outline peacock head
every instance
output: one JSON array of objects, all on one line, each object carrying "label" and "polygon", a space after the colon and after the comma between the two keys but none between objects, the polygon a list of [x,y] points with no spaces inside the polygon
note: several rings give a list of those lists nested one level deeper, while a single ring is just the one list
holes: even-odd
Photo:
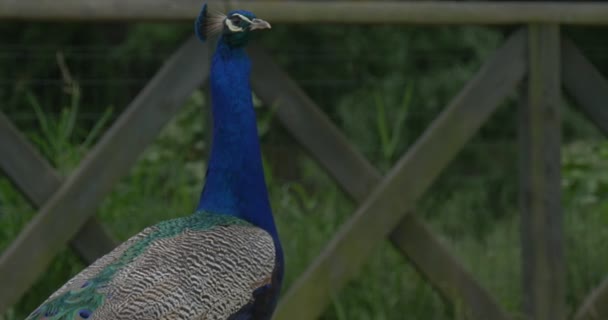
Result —
[{"label": "peacock head", "polygon": [[202,42],[206,41],[208,36],[214,34],[221,34],[223,40],[229,45],[236,48],[245,46],[251,36],[251,32],[257,30],[270,29],[271,25],[267,22],[258,18],[251,12],[243,10],[235,10],[230,12],[226,15],[221,14],[217,14],[209,16],[207,13],[207,5],[205,4],[195,22],[195,33]]}]

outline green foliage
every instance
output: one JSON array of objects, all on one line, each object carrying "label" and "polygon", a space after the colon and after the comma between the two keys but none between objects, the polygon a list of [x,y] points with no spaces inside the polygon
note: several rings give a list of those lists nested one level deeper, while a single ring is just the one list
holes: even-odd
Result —
[{"label": "green foliage", "polygon": [[[584,141],[579,141],[570,144],[568,148],[564,150],[563,161],[563,186],[566,190],[566,194],[571,197],[569,201],[581,206],[590,205],[601,203],[606,194],[608,194],[608,161],[608,144],[604,143],[596,143]],[[589,176],[589,171],[595,172],[594,176]]]},{"label": "green foliage", "polygon": [[[82,131],[82,127],[77,127],[76,124],[80,103],[80,88],[75,84],[70,91],[71,101],[70,105],[61,109],[57,117],[45,113],[37,98],[30,91],[26,96],[36,116],[40,129],[36,131],[31,132],[29,136],[40,149],[42,153],[46,158],[51,159],[52,163],[59,172],[64,174],[74,167],[98,138],[102,130],[107,124],[112,113],[112,109],[107,109],[100,118],[87,133],[74,131],[78,130]],[[73,140],[83,137],[81,141],[77,142]]]},{"label": "green foliage", "polygon": [[377,124],[376,131],[378,132],[380,139],[380,149],[382,152],[382,158],[389,163],[394,162],[398,144],[401,141],[407,140],[402,135],[405,123],[404,122],[408,113],[410,105],[412,90],[409,86],[405,94],[402,102],[397,110],[394,118],[387,116],[385,111],[386,105],[384,102],[383,96],[378,93],[375,94],[376,102],[376,109],[377,113],[376,120]]},{"label": "green foliage", "polygon": [[608,240],[608,199],[605,195],[608,191],[608,144],[605,140],[591,141],[577,141],[570,144],[563,150],[562,183],[564,196],[566,251],[567,260],[576,263],[569,263],[567,276],[568,298],[574,305],[582,304],[582,299],[606,277],[606,267],[608,263],[608,256],[598,251]]}]

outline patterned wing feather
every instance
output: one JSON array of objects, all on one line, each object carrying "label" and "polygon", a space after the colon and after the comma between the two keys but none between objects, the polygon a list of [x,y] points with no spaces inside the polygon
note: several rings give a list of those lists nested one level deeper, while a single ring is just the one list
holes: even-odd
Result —
[{"label": "patterned wing feather", "polygon": [[167,221],[144,230],[81,272],[55,293],[27,319],[226,319],[253,300],[253,293],[256,289],[269,283],[275,264],[275,249],[272,237],[265,231],[236,218],[199,213],[190,217]]}]

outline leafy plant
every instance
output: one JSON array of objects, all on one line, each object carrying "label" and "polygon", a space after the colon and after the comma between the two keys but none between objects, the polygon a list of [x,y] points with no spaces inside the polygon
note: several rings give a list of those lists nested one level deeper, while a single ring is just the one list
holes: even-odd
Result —
[{"label": "leafy plant", "polygon": [[39,126],[39,130],[33,131],[29,136],[39,148],[42,153],[49,159],[61,173],[65,174],[77,164],[84,154],[93,144],[101,134],[101,130],[108,124],[112,114],[112,109],[108,108],[90,130],[84,135],[82,129],[77,126],[77,120],[80,107],[80,90],[77,85],[74,85],[73,90],[70,91],[71,101],[70,105],[62,109],[58,117],[54,120],[52,115],[44,112],[43,108],[33,93],[27,92],[27,98],[36,116]]},{"label": "leafy plant", "polygon": [[394,116],[388,117],[385,111],[385,102],[382,95],[376,92],[375,97],[377,131],[380,139],[380,147],[382,151],[382,156],[384,161],[390,164],[395,160],[396,153],[398,149],[398,145],[407,139],[402,136],[404,130],[406,117],[408,114],[411,102],[412,94],[412,86],[407,86],[400,105],[395,112]]}]

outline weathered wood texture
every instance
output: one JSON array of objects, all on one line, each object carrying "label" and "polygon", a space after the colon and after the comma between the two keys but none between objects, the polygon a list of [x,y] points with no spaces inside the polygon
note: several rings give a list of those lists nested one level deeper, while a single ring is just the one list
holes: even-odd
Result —
[{"label": "weathered wood texture", "polygon": [[44,206],[0,258],[0,313],[15,302],[45,270],[52,258],[95,212],[103,199],[119,179],[127,174],[130,168],[144,149],[156,136],[164,124],[170,119],[192,92],[207,79],[208,67],[207,51],[193,36],[168,60],[112,127],[104,135],[101,140],[90,152],[81,164]]},{"label": "weathered wood texture", "polygon": [[606,278],[599,287],[592,291],[592,293],[586,298],[577,312],[574,318],[576,320],[602,320],[608,318],[608,278]]},{"label": "weathered wood texture", "polygon": [[[0,114],[0,150],[7,150],[0,158],[0,167],[36,208],[41,207],[61,185],[61,179],[51,166],[19,132],[1,112]],[[114,248],[118,244],[107,232],[95,217],[91,217],[70,243],[80,257],[87,263],[91,263]]]},{"label": "weathered wood texture", "polygon": [[30,202],[37,206],[41,206],[60,187],[60,176],[55,172],[53,167],[47,163],[37,151],[17,129],[4,114],[0,113],[0,150],[3,150],[0,160],[0,167],[13,182],[27,197]]},{"label": "weathered wood texture", "polygon": [[604,77],[569,39],[564,38],[561,44],[562,54],[561,62],[563,83],[566,90],[574,99],[582,111],[587,117],[593,123],[608,137],[608,81]]},{"label": "weathered wood texture", "polygon": [[520,108],[520,155],[521,177],[520,198],[522,214],[522,250],[524,298],[523,303],[524,313],[533,320],[554,320],[565,319],[565,285],[561,199],[560,160],[561,127],[559,110],[561,99],[559,26],[555,25],[530,25],[529,30],[529,68],[527,98]]},{"label": "weathered wood texture", "polygon": [[[381,174],[348,141],[340,131],[289,76],[281,70],[261,48],[253,47],[250,51],[253,62],[252,86],[257,95],[269,105],[276,105],[278,118],[286,128],[328,171],[348,194],[358,202],[363,202],[381,181]],[[404,217],[391,235],[392,243],[408,257],[439,292],[450,300],[461,304],[474,319],[508,319],[505,313],[487,291],[485,291],[437,239],[423,221],[411,214]],[[292,315],[279,315],[275,319],[291,319]],[[406,231],[413,227],[418,229],[413,232]]]},{"label": "weathered wood texture", "polygon": [[424,134],[400,160],[348,221],[341,227],[325,249],[285,295],[277,311],[277,319],[312,319],[320,315],[329,302],[331,295],[342,288],[344,284],[354,276],[370,253],[390,232],[402,218],[400,214],[408,211],[441,171],[486,120],[504,98],[514,89],[525,73],[525,33],[518,32],[486,63],[478,73],[432,124]]},{"label": "weathered wood texture", "polygon": [[[324,23],[439,24],[492,24],[549,23],[599,25],[608,25],[608,4],[594,2],[580,2],[574,3],[556,2],[472,1],[468,2],[446,1],[208,1],[212,10],[248,9],[273,23]],[[31,20],[79,20],[83,21],[104,20],[146,20],[169,21],[185,20],[192,21],[200,9],[202,2],[197,0],[133,0],[129,1],[115,0],[37,0],[0,0],[0,19]]]}]

